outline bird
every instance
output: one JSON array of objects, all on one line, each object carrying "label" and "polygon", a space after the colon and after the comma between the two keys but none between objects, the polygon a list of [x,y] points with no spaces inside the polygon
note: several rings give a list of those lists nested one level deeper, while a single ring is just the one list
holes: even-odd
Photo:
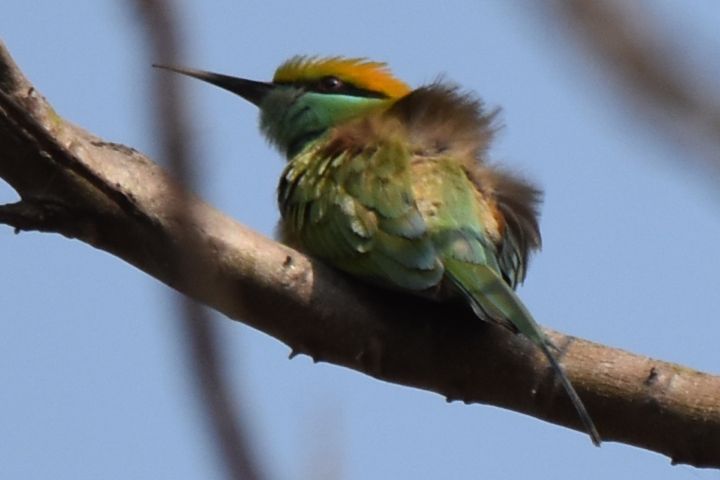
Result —
[{"label": "bird", "polygon": [[280,65],[269,83],[166,64],[153,66],[196,78],[230,91],[259,107],[261,133],[288,159],[279,182],[277,194],[281,218],[278,232],[284,242],[361,280],[385,288],[404,291],[439,300],[462,298],[480,320],[494,323],[521,334],[542,351],[568,395],[593,443],[599,447],[601,439],[590,415],[556,357],[557,350],[514,291],[525,278],[530,255],[541,247],[538,212],[542,194],[539,188],[523,178],[489,162],[488,149],[496,129],[496,111],[488,112],[479,98],[442,79],[413,89],[393,74],[386,63],[351,57],[294,56]]}]

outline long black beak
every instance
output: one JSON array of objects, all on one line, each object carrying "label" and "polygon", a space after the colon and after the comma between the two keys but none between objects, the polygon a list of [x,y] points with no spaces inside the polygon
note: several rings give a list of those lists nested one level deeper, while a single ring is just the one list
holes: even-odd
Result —
[{"label": "long black beak", "polygon": [[167,70],[189,76],[212,84],[222,88],[238,95],[257,106],[259,106],[262,101],[268,93],[276,87],[273,83],[261,82],[204,71],[178,67],[154,64],[153,67]]}]

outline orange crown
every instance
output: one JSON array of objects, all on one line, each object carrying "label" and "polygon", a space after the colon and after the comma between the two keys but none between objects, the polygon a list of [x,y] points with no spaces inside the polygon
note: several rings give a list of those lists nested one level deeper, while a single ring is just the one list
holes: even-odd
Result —
[{"label": "orange crown", "polygon": [[335,76],[344,81],[362,89],[381,93],[390,98],[399,98],[410,92],[410,87],[392,75],[386,63],[380,62],[374,62],[364,58],[355,58],[333,57],[322,58],[313,56],[295,56],[286,61],[276,70],[273,81],[281,83],[307,82],[317,80],[326,76]]}]

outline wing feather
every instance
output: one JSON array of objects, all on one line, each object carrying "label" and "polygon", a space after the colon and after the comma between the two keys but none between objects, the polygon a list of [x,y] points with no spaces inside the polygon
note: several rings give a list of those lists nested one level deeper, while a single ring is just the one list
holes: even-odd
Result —
[{"label": "wing feather", "polygon": [[442,281],[443,269],[425,222],[417,207],[412,193],[408,151],[395,143],[386,139],[379,139],[360,148],[349,148],[347,140],[343,143],[347,148],[339,150],[327,147],[338,142],[332,138],[333,133],[293,158],[284,171],[278,194],[284,224],[283,228],[311,255],[328,260],[336,267],[371,281],[392,287],[417,291],[430,289]]}]

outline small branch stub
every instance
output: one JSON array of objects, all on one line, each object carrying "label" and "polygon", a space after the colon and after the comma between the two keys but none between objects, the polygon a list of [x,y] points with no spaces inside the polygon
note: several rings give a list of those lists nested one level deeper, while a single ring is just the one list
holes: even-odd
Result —
[{"label": "small branch stub", "polygon": [[[383,380],[436,392],[448,399],[501,406],[572,428],[581,429],[571,404],[551,376],[546,363],[534,348],[521,338],[500,329],[475,321],[462,305],[433,303],[377,290],[355,282],[296,251],[256,234],[185,191],[163,172],[161,168],[132,149],[108,143],[59,118],[41,96],[33,91],[0,43],[0,176],[20,194],[21,202],[0,207],[0,221],[16,228],[55,232],[84,241],[136,266],[169,286],[229,316],[277,338],[291,347],[291,357],[300,352],[322,361],[344,366]],[[703,467],[720,467],[720,378],[579,339],[568,342],[563,334],[548,332],[555,344],[565,345],[562,363],[606,441],[618,441],[659,452],[678,462]],[[176,259],[189,256],[201,259],[206,268],[203,285],[185,282]],[[180,201],[189,203],[194,215],[184,226],[174,213]],[[187,227],[197,234],[191,250],[181,240]]]}]

